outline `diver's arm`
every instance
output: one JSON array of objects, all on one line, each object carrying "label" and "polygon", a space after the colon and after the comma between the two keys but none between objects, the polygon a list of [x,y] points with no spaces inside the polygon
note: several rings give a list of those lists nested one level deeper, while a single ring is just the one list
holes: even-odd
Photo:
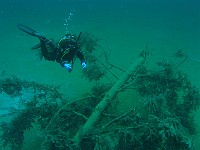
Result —
[{"label": "diver's arm", "polygon": [[79,49],[76,54],[78,58],[79,58],[81,62],[85,61],[83,54],[81,50],[82,49]]},{"label": "diver's arm", "polygon": [[86,62],[82,53],[81,49],[79,49],[76,54],[79,59],[80,59],[81,63],[83,69],[86,68]]}]

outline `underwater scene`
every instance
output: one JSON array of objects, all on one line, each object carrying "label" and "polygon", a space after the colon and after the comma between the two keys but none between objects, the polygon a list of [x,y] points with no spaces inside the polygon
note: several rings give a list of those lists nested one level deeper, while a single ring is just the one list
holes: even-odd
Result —
[{"label": "underwater scene", "polygon": [[196,0],[86,0],[29,0],[9,0],[0,2],[0,105],[0,150],[200,150],[200,13],[200,2]]}]

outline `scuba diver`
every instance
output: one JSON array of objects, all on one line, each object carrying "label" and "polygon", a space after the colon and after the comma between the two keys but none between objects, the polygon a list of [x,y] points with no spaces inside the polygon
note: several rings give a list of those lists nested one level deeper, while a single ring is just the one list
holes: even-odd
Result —
[{"label": "scuba diver", "polygon": [[55,61],[61,64],[61,66],[65,68],[70,72],[72,71],[73,64],[75,60],[76,56],[77,57],[80,59],[81,63],[83,69],[85,69],[87,65],[81,50],[78,44],[79,39],[81,35],[81,32],[77,38],[73,35],[71,34],[67,34],[62,38],[59,41],[57,45],[57,46],[50,40],[49,40],[44,36],[40,33],[26,26],[19,24],[18,23],[17,27],[24,32],[28,34],[39,38],[40,42],[40,43],[36,45],[31,48],[32,50],[36,49],[41,48],[41,52],[43,57],[47,60],[51,61]]}]

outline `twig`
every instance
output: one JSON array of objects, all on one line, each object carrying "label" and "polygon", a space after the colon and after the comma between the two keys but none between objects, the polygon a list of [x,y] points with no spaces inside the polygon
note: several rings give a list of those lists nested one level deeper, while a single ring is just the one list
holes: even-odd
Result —
[{"label": "twig", "polygon": [[60,108],[51,119],[48,125],[46,126],[45,130],[46,132],[48,128],[52,122],[54,118],[56,118],[60,112],[66,108],[70,105],[77,102],[91,98],[93,96],[87,96],[89,97],[85,97],[74,101],[70,103],[67,103]]},{"label": "twig", "polygon": [[117,66],[113,64],[111,64],[108,60],[108,64],[112,67],[114,67],[123,72],[124,72],[126,71]]},{"label": "twig", "polygon": [[102,61],[98,58],[96,56],[96,58],[108,71],[118,80],[119,79],[110,69],[106,67]]},{"label": "twig", "polygon": [[185,62],[188,58],[187,54],[186,57],[174,67],[176,69]]},{"label": "twig", "polygon": [[[116,118],[112,120],[108,123],[102,127],[102,131],[103,130],[115,122],[116,122],[121,119],[125,117],[131,113],[134,112],[132,111],[136,111],[135,107],[134,109],[131,109],[131,110]],[[134,116],[136,113],[137,112],[135,112]]]},{"label": "twig", "polygon": [[102,113],[103,116],[104,114],[104,116],[113,118],[117,116],[114,114]]},{"label": "twig", "polygon": [[[123,90],[128,88],[128,87],[132,86],[133,83],[135,83],[136,79],[134,81],[129,83],[130,84],[126,84],[119,89],[118,91],[123,91]],[[131,89],[137,89],[135,88],[137,87],[133,88]]]},{"label": "twig", "polygon": [[75,111],[71,111],[78,116],[80,116],[86,120],[89,119],[84,115]]},{"label": "twig", "polygon": [[[119,79],[109,68],[105,65],[104,64],[99,58],[93,55],[93,57],[94,57],[101,63],[103,67],[107,70],[118,80]],[[89,53],[88,51],[87,53]],[[90,55],[92,55],[91,53]]]}]

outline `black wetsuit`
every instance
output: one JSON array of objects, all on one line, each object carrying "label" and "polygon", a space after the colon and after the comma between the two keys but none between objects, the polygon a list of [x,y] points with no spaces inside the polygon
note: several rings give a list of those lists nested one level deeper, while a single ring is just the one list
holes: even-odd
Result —
[{"label": "black wetsuit", "polygon": [[70,41],[66,42],[63,44],[57,47],[52,43],[52,41],[45,39],[47,40],[40,40],[41,44],[41,48],[42,54],[44,57],[46,59],[50,61],[56,61],[61,64],[62,67],[64,64],[65,63],[71,63],[73,64],[75,58],[78,57],[80,59],[81,63],[85,61],[84,57],[80,48],[77,43],[77,42]]},{"label": "black wetsuit", "polygon": [[42,55],[45,59],[51,61],[55,61],[57,53],[56,55],[57,51],[56,53],[57,49],[57,48],[52,42],[52,41],[45,39],[40,39],[40,44]]},{"label": "black wetsuit", "polygon": [[77,39],[76,39],[74,35],[69,34],[65,34],[67,35],[59,41],[58,46],[57,46],[50,40],[49,40],[44,36],[40,33],[24,25],[20,24],[18,24],[17,27],[24,32],[35,37],[39,38],[40,42],[41,43],[36,45],[31,49],[36,49],[40,47],[41,48],[42,56],[47,60],[52,61],[56,61],[62,65],[63,67],[64,63],[71,63],[72,61],[72,66],[75,58],[76,55],[79,59],[80,59],[81,63],[85,62],[84,57],[80,48],[77,42],[81,34],[81,32],[79,35]]}]

